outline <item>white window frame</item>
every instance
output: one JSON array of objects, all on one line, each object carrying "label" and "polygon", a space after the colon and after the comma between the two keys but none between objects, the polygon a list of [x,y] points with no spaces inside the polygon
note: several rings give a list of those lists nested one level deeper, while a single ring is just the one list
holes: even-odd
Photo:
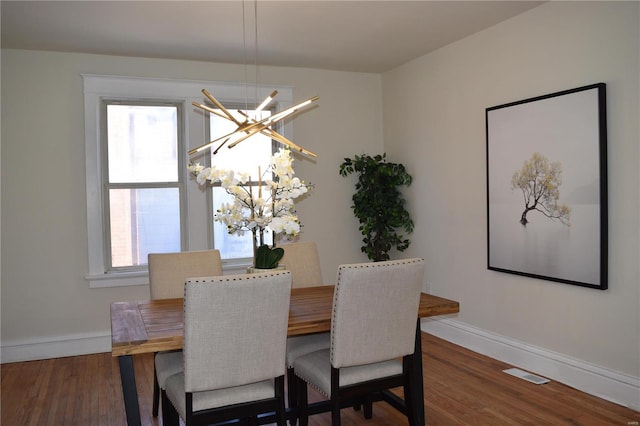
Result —
[{"label": "white window frame", "polygon": [[[254,86],[248,88],[245,83],[234,83],[207,81],[162,79],[86,74],[82,74],[84,89],[85,151],[87,210],[88,272],[85,278],[89,283],[90,288],[148,285],[148,271],[122,272],[107,272],[105,257],[106,253],[103,202],[102,168],[106,162],[101,158],[103,154],[100,148],[101,118],[100,112],[102,99],[139,100],[156,100],[182,102],[185,143],[184,149],[188,150],[204,144],[205,125],[204,116],[198,108],[192,106],[192,102],[204,103],[205,98],[201,91],[207,88],[221,103],[244,103],[249,95],[251,103],[256,90]],[[186,250],[198,250],[212,247],[211,222],[207,204],[206,193],[188,178],[185,164],[183,171],[187,182],[186,233]],[[257,90],[258,103],[275,90],[279,91],[275,104],[276,110],[282,110],[292,105],[293,89],[286,86],[260,85]],[[284,125],[282,131],[285,137],[292,138],[292,126],[290,122]],[[183,158],[189,159],[186,151]]]}]

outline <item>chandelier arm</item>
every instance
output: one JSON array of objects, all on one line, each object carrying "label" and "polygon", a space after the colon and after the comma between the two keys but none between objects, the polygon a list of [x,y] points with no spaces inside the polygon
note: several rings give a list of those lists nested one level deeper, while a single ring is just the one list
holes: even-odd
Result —
[{"label": "chandelier arm", "polygon": [[192,102],[192,105],[202,109],[208,112],[228,120],[229,119],[226,115],[222,114],[216,110],[205,105],[196,102]]},{"label": "chandelier arm", "polygon": [[223,111],[223,112],[228,118],[239,126],[242,124],[238,121],[236,119],[214,96],[205,89],[202,89],[202,93],[221,110]]},{"label": "chandelier arm", "polygon": [[258,128],[254,126],[254,128],[246,132],[246,134],[229,145],[228,148],[232,148],[234,147],[241,142],[258,133],[267,127],[263,125],[259,128]]},{"label": "chandelier arm", "polygon": [[[251,117],[243,111],[241,110],[237,110],[238,113],[245,117],[244,127],[242,129],[238,128],[236,131],[238,132],[243,131],[247,134],[247,128],[250,128],[249,129],[253,127],[257,124],[256,120],[252,117]],[[261,120],[261,123],[265,121],[266,120]]]},{"label": "chandelier arm", "polygon": [[267,117],[258,121],[257,121],[243,113],[242,114],[251,122],[247,121],[240,124],[236,131],[237,133],[242,131],[247,132],[255,127],[260,126],[267,127],[272,124],[267,123],[270,117]]},{"label": "chandelier arm", "polygon": [[[222,136],[206,144],[200,146],[189,151],[188,154],[192,155],[197,152],[199,152],[209,147],[219,141],[223,139],[227,138],[227,140],[237,133],[245,132],[250,136],[257,133],[268,126],[263,123],[269,118],[266,118],[255,123],[255,121],[251,123],[245,122],[239,124],[237,129],[232,132]],[[236,145],[238,141],[228,147],[230,148]],[[257,127],[261,127],[257,130],[253,130]],[[248,137],[244,137],[240,141],[244,140]]]},{"label": "chandelier arm", "polygon": [[189,151],[188,154],[192,155],[197,152],[199,152],[209,147],[219,141],[226,138],[230,138],[237,133],[241,133],[243,132],[247,134],[247,136],[243,137],[229,146],[229,148],[236,146],[238,142],[242,141],[266,128],[268,126],[264,123],[269,119],[266,118],[255,123],[255,121],[251,123],[245,122],[239,124],[237,129],[232,132],[222,136],[206,144],[200,146]]},{"label": "chandelier arm", "polygon": [[214,150],[213,155],[214,153],[214,155],[218,153],[218,151],[232,138],[230,137],[226,139]]},{"label": "chandelier arm", "polygon": [[267,128],[260,131],[263,134],[272,138],[286,145],[291,148],[291,149],[307,155],[312,157],[316,157],[318,155],[301,147],[290,140],[284,136],[274,130]]},{"label": "chandelier arm", "polygon": [[[299,152],[313,157],[317,157],[318,155],[301,147],[290,140],[264,124],[258,123],[253,123],[250,130],[246,131],[247,134],[230,144],[227,148],[232,148],[241,142],[247,139],[257,133],[261,133],[286,145],[292,149]],[[216,150],[215,154],[219,150]]]},{"label": "chandelier arm", "polygon": [[319,99],[318,95],[308,99],[298,104],[288,108],[278,113],[271,117],[269,124],[270,125],[279,121],[287,117],[298,113],[305,107],[313,102],[317,101]]},{"label": "chandelier arm", "polygon": [[194,153],[199,152],[209,147],[219,141],[226,138],[228,139],[238,132],[238,128],[236,130],[232,132],[218,138],[200,146],[189,151],[188,153],[189,155],[193,155]]},{"label": "chandelier arm", "polygon": [[275,98],[279,91],[275,90],[270,94],[270,95],[266,97],[264,101],[254,110],[254,114],[256,115],[260,112]]}]

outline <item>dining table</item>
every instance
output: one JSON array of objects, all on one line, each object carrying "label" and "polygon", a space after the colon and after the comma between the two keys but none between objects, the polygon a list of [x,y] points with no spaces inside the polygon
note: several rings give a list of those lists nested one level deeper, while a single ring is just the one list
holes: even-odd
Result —
[{"label": "dining table", "polygon": [[[131,426],[137,426],[141,423],[133,360],[133,355],[183,349],[183,321],[184,307],[182,298],[152,300],[115,302],[110,305],[112,344],[112,355],[118,359],[127,424]],[[312,287],[294,288],[291,292],[288,325],[288,336],[296,336],[327,332],[331,329],[332,306],[334,291],[333,284]],[[415,349],[417,354],[422,352],[420,318],[459,313],[459,302],[421,292],[416,326]],[[413,372],[415,376],[413,394],[418,402],[424,400],[422,356],[414,356]],[[396,408],[402,411],[406,410],[404,401],[391,392],[386,392],[382,398]],[[425,424],[424,403],[412,404],[417,407],[416,417],[420,426]],[[310,414],[328,410],[328,405],[320,403],[310,407]]]}]

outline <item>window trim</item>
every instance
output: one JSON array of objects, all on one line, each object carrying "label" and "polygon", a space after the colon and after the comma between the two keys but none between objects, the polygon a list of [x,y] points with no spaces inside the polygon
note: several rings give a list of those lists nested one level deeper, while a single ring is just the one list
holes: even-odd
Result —
[{"label": "window trim", "polygon": [[[148,285],[148,271],[122,272],[107,272],[105,261],[105,240],[102,175],[103,155],[100,148],[101,118],[100,110],[103,99],[169,101],[182,103],[182,119],[185,142],[183,159],[189,159],[185,151],[203,144],[204,136],[204,115],[193,112],[198,109],[191,106],[192,102],[205,102],[201,90],[207,88],[221,103],[245,103],[247,91],[247,84],[209,81],[164,79],[90,74],[80,74],[83,79],[85,134],[85,159],[87,206],[88,272],[85,276],[90,288]],[[193,242],[191,230],[210,233],[209,226],[206,221],[207,214],[201,215],[205,220],[195,219],[190,213],[190,207],[194,198],[200,197],[205,198],[195,185],[190,185],[185,164],[183,171],[186,188],[186,241],[185,250],[192,250],[208,248],[202,245],[212,246],[211,237],[207,237],[205,242]],[[281,110],[292,105],[293,88],[286,86],[260,85],[257,92],[258,98],[263,99],[275,90],[279,90],[275,103],[276,109]],[[292,139],[292,124],[288,123],[283,126],[283,134]]]}]

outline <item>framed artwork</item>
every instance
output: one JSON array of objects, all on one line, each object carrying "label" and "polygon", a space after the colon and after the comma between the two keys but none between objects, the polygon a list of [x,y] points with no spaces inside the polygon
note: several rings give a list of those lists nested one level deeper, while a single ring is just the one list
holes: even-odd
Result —
[{"label": "framed artwork", "polygon": [[603,290],[608,289],[607,228],[607,157],[606,84],[600,83],[492,107],[486,109],[488,246],[488,269]]}]

